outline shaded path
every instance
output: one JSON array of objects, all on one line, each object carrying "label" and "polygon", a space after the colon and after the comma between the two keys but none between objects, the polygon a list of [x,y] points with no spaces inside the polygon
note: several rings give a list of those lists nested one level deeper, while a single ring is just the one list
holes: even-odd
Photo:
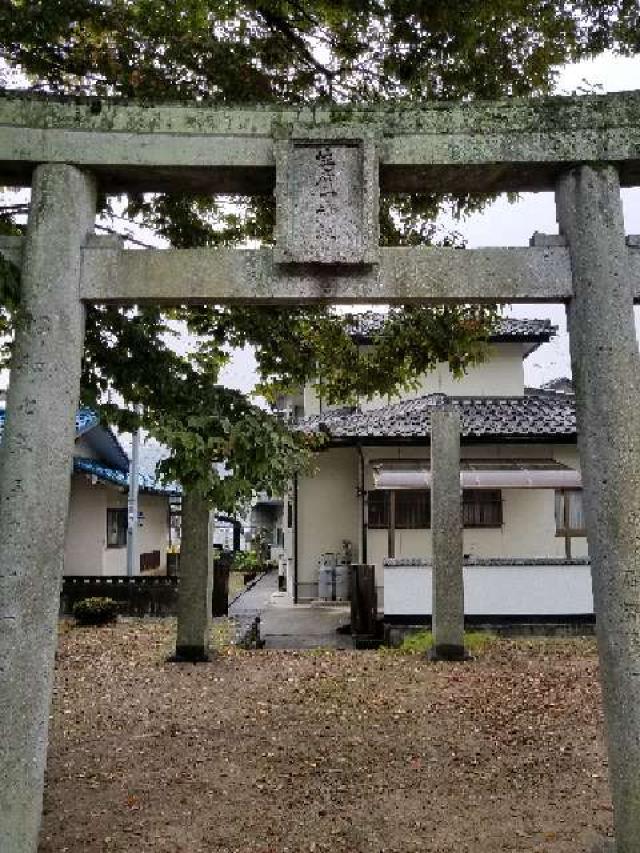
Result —
[{"label": "shaded path", "polygon": [[327,648],[338,649],[353,649],[353,643],[350,634],[338,634],[337,629],[350,624],[349,606],[295,605],[285,603],[280,599],[273,599],[271,595],[278,590],[278,578],[276,572],[264,574],[253,587],[240,594],[229,607],[229,615],[247,623],[260,615],[260,636],[265,642],[265,648],[292,649]]}]

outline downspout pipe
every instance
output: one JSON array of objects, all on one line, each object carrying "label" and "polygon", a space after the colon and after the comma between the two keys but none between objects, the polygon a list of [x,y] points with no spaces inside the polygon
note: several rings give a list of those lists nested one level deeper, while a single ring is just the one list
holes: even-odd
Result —
[{"label": "downspout pipe", "polygon": [[298,512],[298,475],[295,473],[293,483],[293,511],[294,515],[293,522],[293,550],[294,564],[293,603],[298,604],[298,575],[299,551],[298,528],[299,513]]},{"label": "downspout pipe", "polygon": [[358,450],[360,462],[359,469],[360,477],[359,488],[359,492],[361,504],[361,556],[360,563],[366,564],[368,555],[368,536],[367,503],[367,493],[365,487],[365,463],[364,456],[361,444],[358,444]]},{"label": "downspout pipe", "polygon": [[139,458],[141,431],[139,425],[133,433],[130,464],[129,469],[129,478],[127,506],[127,547],[126,560],[127,576],[132,577],[140,574],[138,542],[139,510]]}]

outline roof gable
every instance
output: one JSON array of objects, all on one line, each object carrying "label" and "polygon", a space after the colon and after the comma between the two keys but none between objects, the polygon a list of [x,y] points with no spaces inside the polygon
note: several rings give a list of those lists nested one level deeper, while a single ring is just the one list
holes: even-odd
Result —
[{"label": "roof gable", "polygon": [[[76,412],[75,421],[76,441],[82,437],[86,443],[99,460],[120,471],[127,472],[129,467],[129,458],[112,429],[101,424],[99,417],[93,410],[83,407]],[[6,413],[4,406],[0,410],[0,442],[3,437]]]},{"label": "roof gable", "polygon": [[[81,456],[74,456],[74,471],[91,475],[103,481],[129,489],[129,458],[111,427],[101,425],[98,415],[90,409],[82,408],[77,411],[75,420],[76,440],[82,438],[96,454],[96,458]],[[147,492],[171,495],[180,493],[180,487],[175,484],[163,485],[155,474],[148,471],[140,471],[139,476],[139,489]],[[5,421],[5,409],[0,407],[0,443],[3,437]]]}]

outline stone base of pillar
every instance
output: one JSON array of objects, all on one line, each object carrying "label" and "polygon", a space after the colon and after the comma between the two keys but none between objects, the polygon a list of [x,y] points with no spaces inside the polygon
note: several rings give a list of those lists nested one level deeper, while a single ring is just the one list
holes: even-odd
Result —
[{"label": "stone base of pillar", "polygon": [[208,651],[201,646],[180,646],[176,648],[175,654],[169,657],[166,661],[173,663],[180,663],[189,662],[194,663],[211,661],[214,656],[210,651]]},{"label": "stone base of pillar", "polygon": [[591,849],[591,853],[616,853],[616,847],[614,839],[602,839],[595,844]]},{"label": "stone base of pillar", "polygon": [[449,662],[462,662],[471,660],[471,657],[463,646],[455,645],[446,645],[442,644],[433,647],[428,651],[427,656],[428,660],[434,662],[442,661]]}]

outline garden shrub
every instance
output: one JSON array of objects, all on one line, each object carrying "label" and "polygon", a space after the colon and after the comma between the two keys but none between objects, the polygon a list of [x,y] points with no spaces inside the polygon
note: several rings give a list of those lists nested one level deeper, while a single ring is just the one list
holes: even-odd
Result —
[{"label": "garden shrub", "polygon": [[118,605],[113,599],[106,597],[89,597],[76,602],[73,606],[72,611],[78,623],[82,625],[101,625],[116,621],[118,612]]},{"label": "garden shrub", "polygon": [[235,571],[239,571],[247,573],[252,572],[257,572],[259,569],[259,564],[258,555],[253,551],[238,551],[234,553],[232,568]]}]

